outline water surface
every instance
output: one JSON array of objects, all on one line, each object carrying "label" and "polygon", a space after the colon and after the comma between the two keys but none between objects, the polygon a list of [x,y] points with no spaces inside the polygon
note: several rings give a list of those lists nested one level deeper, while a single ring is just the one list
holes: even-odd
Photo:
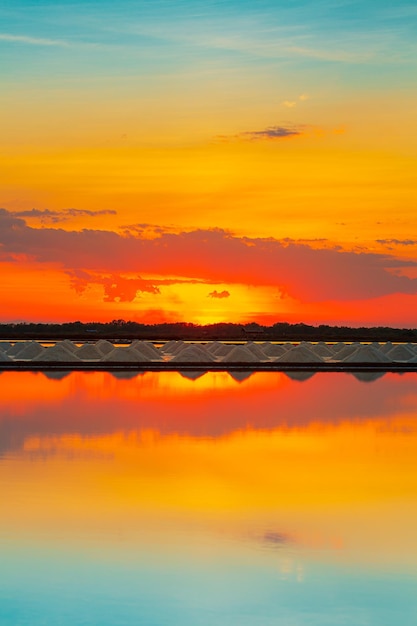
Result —
[{"label": "water surface", "polygon": [[336,625],[415,626],[417,609],[417,374],[388,374],[365,383],[351,374],[321,373],[297,381],[280,372],[233,377],[225,372],[207,373],[192,379],[175,372],[149,373],[124,378],[103,372],[42,373],[3,372],[0,377],[0,548],[0,623],[7,625],[132,625],[169,626]]}]

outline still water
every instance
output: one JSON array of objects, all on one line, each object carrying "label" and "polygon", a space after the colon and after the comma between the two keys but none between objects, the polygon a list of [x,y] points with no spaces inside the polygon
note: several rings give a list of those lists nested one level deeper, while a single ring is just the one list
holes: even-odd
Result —
[{"label": "still water", "polygon": [[298,381],[280,372],[233,377],[225,372],[207,373],[192,380],[177,372],[149,373],[123,378],[106,372],[48,374],[4,371],[0,376],[0,623],[4,626],[142,625],[147,626],[416,626],[417,617],[417,374],[387,374],[372,381],[359,380],[353,374],[319,373]]}]

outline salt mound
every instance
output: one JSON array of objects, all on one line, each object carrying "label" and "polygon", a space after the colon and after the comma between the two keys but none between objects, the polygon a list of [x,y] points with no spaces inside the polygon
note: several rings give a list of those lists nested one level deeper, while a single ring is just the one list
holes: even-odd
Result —
[{"label": "salt mound", "polygon": [[380,350],[384,353],[386,354],[388,352],[394,347],[396,347],[392,344],[393,343],[389,341],[384,344],[381,345]]},{"label": "salt mound", "polygon": [[[259,359],[246,346],[236,346],[223,357],[222,362],[225,363],[241,362],[244,363],[248,362],[249,363],[259,362]],[[218,353],[215,354],[218,355]]]},{"label": "salt mound", "polygon": [[12,362],[13,360],[9,355],[0,350],[0,362]]},{"label": "salt mound", "polygon": [[35,341],[31,341],[26,344],[15,356],[15,360],[31,360],[44,352],[45,348]]},{"label": "salt mound", "polygon": [[66,362],[80,362],[81,360],[74,354],[64,347],[61,342],[61,344],[57,344],[49,348],[45,348],[42,353],[35,357],[32,361],[41,362],[49,362],[53,361]]},{"label": "salt mound", "polygon": [[219,348],[215,350],[214,354],[215,354],[216,357],[223,357],[229,354],[236,346],[229,344],[221,344]]},{"label": "salt mound", "polygon": [[135,340],[130,346],[147,357],[152,360],[162,360],[163,358],[159,350],[154,347],[150,342],[146,342],[140,341]]},{"label": "salt mound", "polygon": [[317,355],[308,348],[301,346],[297,346],[289,350],[284,354],[276,359],[275,360],[276,363],[320,363],[324,360],[318,355]]},{"label": "salt mound", "polygon": [[170,340],[162,346],[161,346],[160,350],[164,353],[169,354],[171,354],[171,350],[174,349],[177,343],[178,342],[174,340]]},{"label": "salt mound", "polygon": [[218,341],[214,341],[207,344],[206,345],[206,350],[207,350],[212,354],[213,354],[223,345],[222,343]]},{"label": "salt mound", "polygon": [[76,354],[80,359],[85,360],[100,360],[103,355],[95,345],[91,344],[85,344],[76,350]]},{"label": "salt mound", "polygon": [[187,346],[184,341],[180,340],[178,341],[176,341],[174,346],[171,347],[169,354],[173,354],[173,355],[178,353]]},{"label": "salt mound", "polygon": [[340,360],[340,361],[344,360],[349,356],[353,354],[358,348],[358,344],[354,344],[350,345],[344,345],[344,347],[340,350],[335,351],[333,356],[335,360]]},{"label": "salt mound", "polygon": [[22,342],[18,342],[16,343],[8,349],[7,353],[8,355],[13,357],[17,355],[24,347],[30,343],[29,341],[24,341]]},{"label": "salt mound", "polygon": [[131,347],[122,347],[118,348],[115,348],[101,359],[102,362],[128,362],[132,363],[149,362],[150,359],[133,348]]},{"label": "salt mound", "polygon": [[11,342],[3,341],[1,342],[0,343],[0,350],[5,353],[9,352],[8,351],[12,346]]},{"label": "salt mound", "polygon": [[100,339],[96,344],[96,346],[97,350],[102,354],[100,355],[105,355],[112,351],[114,349],[114,345],[109,341],[108,340]]},{"label": "salt mound", "polygon": [[333,351],[326,346],[328,345],[322,344],[312,345],[311,351],[315,354],[321,357],[333,357]]},{"label": "salt mound", "polygon": [[252,343],[248,343],[247,345],[246,343],[246,348],[252,352],[258,359],[258,360],[263,361],[267,360],[267,356],[264,352],[262,348],[257,344]]},{"label": "salt mound", "polygon": [[265,348],[264,352],[266,356],[275,357],[281,356],[287,352],[287,349],[282,345],[278,344],[271,344]]},{"label": "salt mound", "polygon": [[214,361],[213,357],[210,353],[199,346],[195,345],[184,348],[178,353],[174,357],[170,362],[175,363],[175,362],[182,363],[196,363],[200,362],[205,363]]},{"label": "salt mound", "polygon": [[76,352],[78,348],[71,340],[67,339],[64,340],[60,342],[59,343],[58,341],[56,345],[60,345],[64,347],[71,352],[74,353]]},{"label": "salt mound", "polygon": [[408,361],[415,356],[416,356],[414,352],[404,345],[397,345],[385,354],[390,360],[397,361]]},{"label": "salt mound", "polygon": [[391,359],[386,356],[382,351],[374,347],[369,345],[365,345],[358,348],[352,353],[342,360],[345,363],[390,363]]}]

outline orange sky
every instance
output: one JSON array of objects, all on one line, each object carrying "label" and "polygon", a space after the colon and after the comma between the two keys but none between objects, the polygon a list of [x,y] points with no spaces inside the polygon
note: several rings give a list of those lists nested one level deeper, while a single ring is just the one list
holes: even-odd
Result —
[{"label": "orange sky", "polygon": [[264,2],[261,7],[223,7],[209,1],[203,10],[190,0],[187,11],[173,3],[162,15],[139,2],[124,20],[110,3],[92,4],[65,18],[65,3],[45,9],[21,0],[4,15],[0,47],[7,60],[2,77],[4,86],[1,102],[2,138],[0,194],[0,289],[8,295],[0,314],[0,321],[109,321],[122,318],[148,322],[170,321],[211,322],[286,321],[335,324],[413,326],[417,291],[417,234],[415,227],[417,137],[415,76],[415,38],[407,1],[393,7],[370,0],[362,4],[360,21],[353,19],[348,4],[330,10],[320,1],[314,9],[302,0],[291,8],[280,2]]}]

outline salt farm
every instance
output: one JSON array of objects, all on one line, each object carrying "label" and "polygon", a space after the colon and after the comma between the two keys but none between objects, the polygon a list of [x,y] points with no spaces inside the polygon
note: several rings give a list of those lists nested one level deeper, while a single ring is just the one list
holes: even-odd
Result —
[{"label": "salt farm", "polygon": [[73,369],[91,369],[136,368],[148,370],[174,370],[187,368],[213,370],[251,369],[257,371],[270,371],[305,368],[327,371],[366,369],[394,371],[398,370],[417,371],[417,345],[413,343],[395,344],[390,342],[382,343],[348,343],[340,342],[332,344],[323,342],[313,343],[303,341],[299,343],[246,342],[237,344],[215,341],[204,343],[193,343],[173,340],[158,345],[148,341],[133,340],[130,344],[116,345],[107,340],[101,339],[96,342],[76,343],[67,339],[50,345],[43,345],[47,342],[30,341],[0,342],[0,369],[42,369],[65,365]]}]

